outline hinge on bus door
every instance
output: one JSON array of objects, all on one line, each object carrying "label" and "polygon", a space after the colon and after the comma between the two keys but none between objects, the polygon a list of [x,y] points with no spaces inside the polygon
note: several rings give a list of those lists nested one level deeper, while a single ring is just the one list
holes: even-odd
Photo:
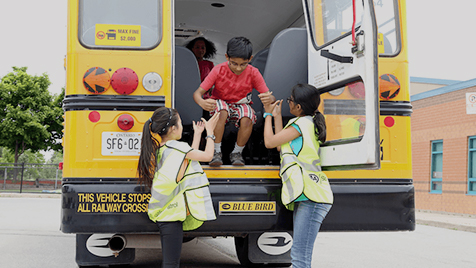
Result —
[{"label": "hinge on bus door", "polygon": [[365,39],[364,35],[364,31],[362,30],[357,34],[354,46],[352,48],[352,52],[354,55],[355,53],[357,57],[362,57],[364,54],[364,50],[365,48],[364,43]]}]

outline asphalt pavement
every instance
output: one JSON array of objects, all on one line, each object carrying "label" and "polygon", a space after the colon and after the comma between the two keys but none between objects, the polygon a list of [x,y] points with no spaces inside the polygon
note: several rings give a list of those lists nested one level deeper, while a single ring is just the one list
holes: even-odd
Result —
[{"label": "asphalt pavement", "polygon": [[[416,223],[418,224],[437,227],[450,229],[462,231],[472,232],[476,233],[476,215],[468,214],[452,213],[436,211],[425,210],[417,209],[415,214],[416,218]],[[30,198],[60,198],[62,195],[55,193],[51,194],[51,193],[38,194],[26,193],[0,193],[0,198],[11,197],[19,198],[23,197]]]}]

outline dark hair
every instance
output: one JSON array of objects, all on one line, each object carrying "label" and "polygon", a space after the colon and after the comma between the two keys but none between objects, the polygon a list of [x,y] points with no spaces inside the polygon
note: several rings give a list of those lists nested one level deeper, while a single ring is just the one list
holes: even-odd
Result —
[{"label": "dark hair", "polygon": [[141,151],[138,164],[138,171],[139,183],[151,187],[154,176],[157,163],[157,154],[160,147],[160,142],[151,133],[157,134],[162,137],[163,135],[167,134],[170,127],[175,126],[178,122],[178,112],[174,109],[165,107],[161,107],[155,110],[151,118],[144,123],[142,138]]},{"label": "dark hair", "polygon": [[197,37],[186,44],[186,48],[187,48],[190,50],[192,50],[196,42],[202,40],[200,41],[204,41],[206,49],[206,51],[203,57],[205,59],[210,59],[214,57],[216,53],[216,48],[213,42],[212,42],[208,40],[203,37]]},{"label": "dark hair", "polygon": [[226,55],[230,58],[240,58],[245,60],[249,60],[251,58],[253,49],[252,44],[248,38],[244,37],[234,37],[228,41]]},{"label": "dark hair", "polygon": [[319,112],[318,108],[320,104],[320,93],[318,89],[311,85],[307,84],[296,84],[292,89],[291,95],[295,104],[300,104],[304,115],[309,115],[313,117],[313,121],[315,126],[315,131],[319,141],[324,142],[326,141],[326,125],[324,116]]}]

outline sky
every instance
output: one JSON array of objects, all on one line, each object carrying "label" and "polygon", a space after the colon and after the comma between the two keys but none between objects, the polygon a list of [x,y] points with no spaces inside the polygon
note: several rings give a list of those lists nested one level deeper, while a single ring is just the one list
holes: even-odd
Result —
[{"label": "sky", "polygon": [[[411,77],[418,77],[465,81],[476,78],[476,39],[474,35],[476,24],[476,0],[407,0],[407,31],[409,58],[409,71]],[[54,94],[59,94],[65,85],[64,59],[66,54],[66,0],[15,0],[15,1],[0,1],[0,78],[12,71],[12,66],[27,67],[30,75],[48,74],[52,83],[48,89]]]}]

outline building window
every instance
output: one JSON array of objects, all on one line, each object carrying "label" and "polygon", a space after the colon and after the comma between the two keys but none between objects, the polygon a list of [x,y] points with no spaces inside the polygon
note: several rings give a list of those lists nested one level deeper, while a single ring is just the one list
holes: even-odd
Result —
[{"label": "building window", "polygon": [[431,144],[431,184],[430,193],[442,193],[442,181],[443,153],[443,143],[442,139],[437,141],[432,141]]},{"label": "building window", "polygon": [[469,137],[468,144],[468,194],[476,194],[476,136],[471,136],[473,137]]}]

